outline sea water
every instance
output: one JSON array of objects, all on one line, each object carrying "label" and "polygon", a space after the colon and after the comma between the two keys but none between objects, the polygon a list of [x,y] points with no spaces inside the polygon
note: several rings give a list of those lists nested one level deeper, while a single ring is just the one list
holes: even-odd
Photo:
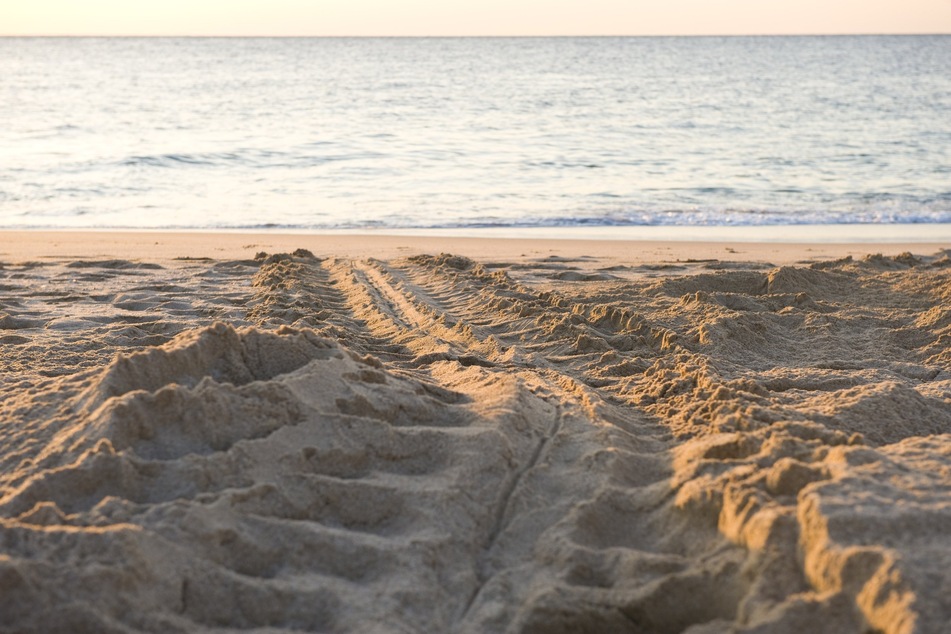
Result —
[{"label": "sea water", "polygon": [[0,228],[351,229],[439,229],[657,226],[726,226],[951,223],[951,36],[570,38],[0,38]]}]

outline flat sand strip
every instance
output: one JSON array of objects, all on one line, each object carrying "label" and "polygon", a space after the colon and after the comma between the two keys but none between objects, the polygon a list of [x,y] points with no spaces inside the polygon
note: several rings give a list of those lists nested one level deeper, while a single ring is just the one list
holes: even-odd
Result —
[{"label": "flat sand strip", "polygon": [[0,231],[0,258],[11,261],[52,258],[146,259],[153,261],[187,257],[193,258],[236,259],[253,257],[257,252],[288,253],[302,247],[321,257],[375,258],[386,259],[409,255],[446,252],[484,259],[534,257],[553,255],[575,258],[583,256],[618,260],[628,264],[660,263],[693,260],[734,260],[764,262],[780,265],[878,253],[894,256],[904,252],[930,254],[951,246],[948,242],[866,242],[836,243],[813,242],[687,241],[623,240],[507,239],[332,233],[320,234],[298,233],[191,232],[58,231]]},{"label": "flat sand strip", "polygon": [[352,632],[945,632],[951,619],[951,254],[937,245],[809,245],[475,240],[395,237],[6,232],[0,256],[0,632],[225,632],[234,630]]}]

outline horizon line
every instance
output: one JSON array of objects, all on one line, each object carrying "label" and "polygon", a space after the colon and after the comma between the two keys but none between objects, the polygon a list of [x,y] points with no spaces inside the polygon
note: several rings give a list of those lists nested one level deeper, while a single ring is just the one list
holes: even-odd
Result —
[{"label": "horizon line", "polygon": [[950,32],[902,32],[898,33],[882,32],[836,33],[733,33],[711,34],[552,34],[541,35],[535,34],[492,35],[486,34],[452,35],[298,35],[196,34],[0,34],[0,38],[107,38],[152,39],[173,38],[218,39],[414,39],[496,39],[515,38],[534,39],[551,38],[663,38],[686,37],[706,38],[727,37],[737,38],[746,37],[864,37],[887,36],[901,37],[934,36],[951,36]]}]

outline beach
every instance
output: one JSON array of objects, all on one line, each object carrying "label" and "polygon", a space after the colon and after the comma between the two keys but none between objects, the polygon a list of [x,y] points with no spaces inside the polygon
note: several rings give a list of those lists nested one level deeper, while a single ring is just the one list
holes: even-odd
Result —
[{"label": "beach", "polygon": [[0,632],[685,632],[946,632],[951,619],[951,244],[517,239],[341,234],[2,231],[0,246]]}]

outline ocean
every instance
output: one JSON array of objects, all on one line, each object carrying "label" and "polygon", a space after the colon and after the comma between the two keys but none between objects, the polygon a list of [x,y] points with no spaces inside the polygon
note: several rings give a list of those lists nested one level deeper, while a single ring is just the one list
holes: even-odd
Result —
[{"label": "ocean", "polygon": [[467,231],[488,228],[752,227],[806,225],[918,225],[951,222],[951,36],[494,38],[0,38],[0,228],[107,228]]}]

